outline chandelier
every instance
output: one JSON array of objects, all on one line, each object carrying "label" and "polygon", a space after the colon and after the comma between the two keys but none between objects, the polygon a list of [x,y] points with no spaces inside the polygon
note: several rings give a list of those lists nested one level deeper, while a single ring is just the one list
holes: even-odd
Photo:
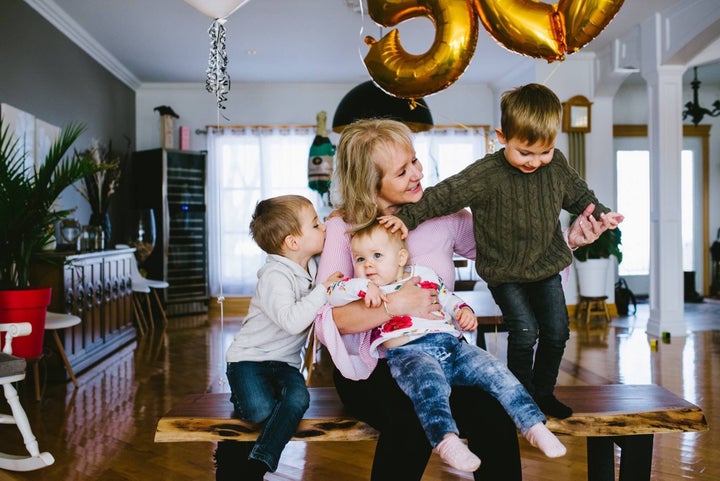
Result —
[{"label": "chandelier", "polygon": [[685,108],[683,112],[683,120],[690,116],[691,122],[696,126],[699,124],[705,115],[716,117],[720,114],[720,100],[716,100],[712,105],[714,109],[712,111],[699,105],[698,97],[698,91],[701,83],[697,77],[697,67],[694,67],[694,79],[691,83],[693,91],[693,101],[685,103]]}]

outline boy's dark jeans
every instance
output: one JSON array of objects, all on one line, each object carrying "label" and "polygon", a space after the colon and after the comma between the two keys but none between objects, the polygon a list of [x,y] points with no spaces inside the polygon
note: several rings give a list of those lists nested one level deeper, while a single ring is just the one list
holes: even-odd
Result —
[{"label": "boy's dark jeans", "polygon": [[[503,315],[504,322],[508,329],[508,341],[507,360],[509,369],[536,399],[540,399],[553,393],[566,343],[569,337],[569,319],[560,274],[539,281],[523,283],[506,283],[491,287],[490,290]],[[537,342],[537,348],[534,354],[534,347]]]}]

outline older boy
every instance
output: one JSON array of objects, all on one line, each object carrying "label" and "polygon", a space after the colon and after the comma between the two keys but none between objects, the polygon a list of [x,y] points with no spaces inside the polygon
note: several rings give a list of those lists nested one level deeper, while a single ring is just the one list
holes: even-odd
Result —
[{"label": "older boy", "polygon": [[405,233],[428,218],[443,216],[469,206],[472,212],[474,233],[477,248],[475,265],[478,273],[487,283],[508,327],[508,367],[532,395],[545,414],[564,419],[572,414],[572,409],[559,401],[553,394],[566,342],[569,337],[569,319],[559,272],[572,262],[572,256],[559,222],[560,209],[587,216],[591,213],[607,228],[615,228],[624,217],[601,204],[587,185],[569,165],[562,153],[554,148],[563,107],[556,95],[547,87],[537,84],[529,84],[503,93],[501,101],[501,129],[496,129],[498,141],[506,147],[475,162],[459,173],[427,189],[419,202],[403,206],[396,216],[383,217],[380,221],[393,231],[400,227]]}]

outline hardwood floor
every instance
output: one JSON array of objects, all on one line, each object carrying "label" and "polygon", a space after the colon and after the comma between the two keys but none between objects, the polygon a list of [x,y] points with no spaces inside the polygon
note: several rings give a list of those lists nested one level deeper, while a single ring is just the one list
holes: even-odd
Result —
[{"label": "hardwood floor", "polygon": [[[179,318],[171,320],[174,328],[131,344],[109,360],[79,375],[80,389],[74,390],[71,384],[47,384],[42,402],[33,402],[32,385],[21,386],[21,398],[42,450],[52,452],[56,464],[35,472],[19,473],[0,471],[0,480],[99,480],[103,481],[152,480],[194,481],[214,479],[213,443],[154,444],[153,439],[157,420],[182,395],[198,392],[225,392],[223,353],[239,326],[238,319]],[[652,480],[720,480],[720,431],[716,427],[720,421],[720,301],[708,300],[701,304],[686,304],[685,314],[690,332],[687,337],[673,337],[668,344],[660,340],[654,351],[644,330],[648,315],[647,304],[640,305],[636,316],[614,319],[610,325],[574,326],[568,343],[558,383],[566,385],[614,383],[657,383],[703,408],[711,430],[699,433],[656,435]],[[368,481],[374,442],[337,443],[312,443],[292,442],[284,452],[278,472],[266,475],[266,480],[321,480]],[[525,481],[586,480],[585,439],[562,437],[568,448],[567,456],[554,460],[545,458],[521,439]],[[424,480],[473,479],[469,475],[452,470],[433,456]],[[0,426],[0,452],[23,454],[21,439],[14,426]],[[504,360],[504,333],[487,335],[488,350]],[[322,362],[314,378],[316,385],[328,385],[327,362]],[[8,412],[4,400],[0,402],[0,412]]]}]

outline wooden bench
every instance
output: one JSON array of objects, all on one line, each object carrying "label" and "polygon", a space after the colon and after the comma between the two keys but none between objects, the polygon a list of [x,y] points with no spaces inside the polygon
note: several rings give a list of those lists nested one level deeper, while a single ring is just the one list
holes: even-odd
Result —
[{"label": "wooden bench", "polygon": [[[574,416],[563,420],[549,418],[547,425],[555,434],[587,437],[588,481],[614,481],[614,444],[621,448],[620,481],[650,481],[653,435],[662,433],[702,431],[709,429],[701,409],[657,385],[601,385],[596,386],[558,386],[555,391],[556,397],[574,408]],[[188,395],[159,420],[154,442],[185,442],[252,441],[257,438],[260,426],[247,423],[233,417],[233,410],[228,393]],[[348,415],[340,402],[335,389],[331,388],[310,388],[311,401],[310,406],[299,426],[294,441],[364,441],[377,439],[377,432],[366,424]]]}]

